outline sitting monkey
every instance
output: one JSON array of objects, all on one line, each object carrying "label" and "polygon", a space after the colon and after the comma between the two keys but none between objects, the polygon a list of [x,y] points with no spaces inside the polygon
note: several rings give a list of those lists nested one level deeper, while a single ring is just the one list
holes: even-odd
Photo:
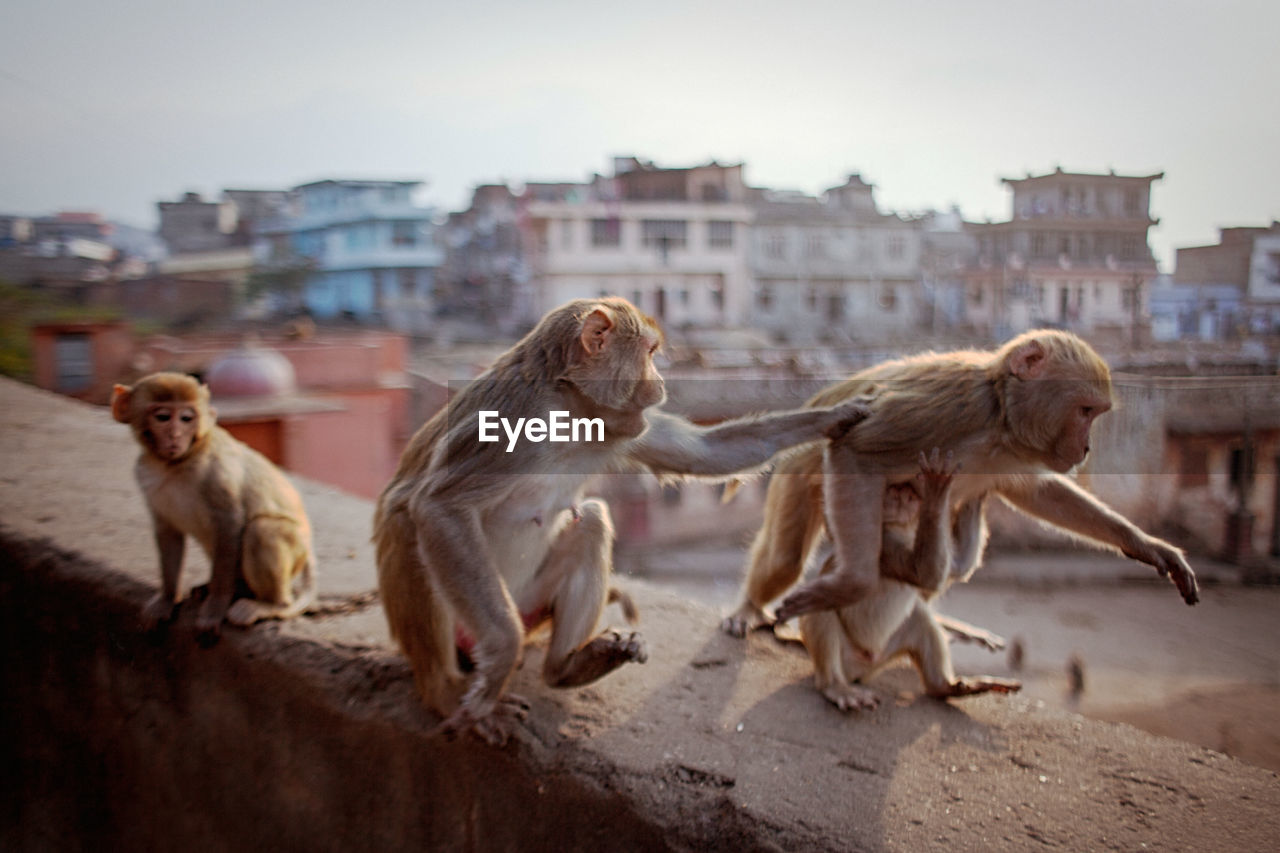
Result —
[{"label": "sitting monkey", "polygon": [[[983,495],[963,503],[951,518],[950,491],[955,468],[950,452],[943,463],[936,447],[930,457],[920,455],[919,494],[910,482],[892,485],[884,491],[884,529],[881,556],[883,573],[874,592],[850,606],[803,615],[799,621],[801,637],[815,665],[815,683],[820,692],[842,710],[874,707],[879,699],[872,691],[852,683],[869,676],[900,654],[909,654],[931,697],[942,698],[990,692],[1012,692],[1021,688],[1018,681],[987,676],[956,678],[952,665],[945,628],[959,637],[981,643],[994,650],[1003,646],[1003,640],[988,632],[933,613],[929,601],[955,581],[967,581],[977,567],[986,541]],[[889,576],[914,571],[946,578],[940,590],[923,590]],[[835,559],[829,538],[821,542],[822,575],[833,571]]]},{"label": "sitting monkey", "polygon": [[[207,598],[201,606],[195,625],[202,634],[218,634],[223,619],[244,627],[262,619],[294,617],[316,601],[315,563],[310,524],[297,491],[272,463],[216,425],[208,387],[181,373],[156,373],[139,380],[133,387],[115,385],[110,409],[115,420],[129,424],[142,450],[134,471],[151,515],[160,559],[162,588],[143,611],[143,627],[149,630],[170,619],[189,591],[181,578],[186,536],[194,537],[209,556],[212,566]],[[250,597],[234,598],[246,589]]]}]

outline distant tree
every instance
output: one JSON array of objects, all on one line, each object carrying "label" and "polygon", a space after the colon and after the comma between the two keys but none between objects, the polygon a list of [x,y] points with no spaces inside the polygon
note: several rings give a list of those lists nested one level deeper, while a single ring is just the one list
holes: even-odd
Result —
[{"label": "distant tree", "polygon": [[0,374],[29,382],[33,378],[30,329],[34,324],[52,322],[70,322],[80,320],[110,320],[119,318],[119,312],[109,309],[69,305],[54,295],[29,287],[23,287],[0,279]]},{"label": "distant tree", "polygon": [[252,302],[265,295],[269,295],[279,297],[289,313],[295,313],[302,308],[302,297],[307,281],[317,268],[315,262],[307,258],[297,257],[284,261],[258,267],[251,273],[246,283],[245,294],[247,301]]}]

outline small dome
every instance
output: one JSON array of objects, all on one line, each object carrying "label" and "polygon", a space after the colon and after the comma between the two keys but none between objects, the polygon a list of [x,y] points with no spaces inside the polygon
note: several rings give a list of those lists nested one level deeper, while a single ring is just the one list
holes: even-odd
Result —
[{"label": "small dome", "polygon": [[246,346],[228,353],[212,363],[205,378],[215,401],[220,398],[277,396],[295,393],[297,387],[295,372],[290,362],[276,350],[252,346]]}]

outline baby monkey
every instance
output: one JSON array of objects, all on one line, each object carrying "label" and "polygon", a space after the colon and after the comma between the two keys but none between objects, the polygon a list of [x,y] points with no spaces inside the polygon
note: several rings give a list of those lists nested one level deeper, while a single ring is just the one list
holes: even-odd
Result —
[{"label": "baby monkey", "polygon": [[223,619],[243,627],[264,619],[285,619],[301,614],[316,601],[315,563],[310,524],[297,491],[270,461],[216,425],[208,387],[180,373],[158,373],[144,377],[131,387],[115,385],[110,408],[115,420],[129,425],[142,450],[134,470],[151,515],[161,570],[161,591],[145,606],[141,623],[147,631],[171,619],[188,592],[182,573],[186,535],[195,539],[208,555],[212,565],[207,597],[197,613],[196,628],[203,635],[218,635]]},{"label": "baby monkey", "polygon": [[[873,592],[850,606],[803,615],[799,623],[801,637],[814,663],[816,688],[841,710],[874,707],[879,701],[875,693],[852,682],[869,676],[900,654],[908,654],[922,678],[929,695],[937,698],[970,695],[991,691],[1012,692],[1021,688],[1018,681],[987,676],[959,678],[954,673],[948,645],[948,634],[998,650],[1004,641],[992,633],[934,613],[929,601],[955,581],[966,581],[978,566],[987,535],[984,513],[985,497],[979,496],[960,505],[952,519],[950,509],[951,484],[957,468],[950,452],[944,460],[936,447],[930,456],[920,453],[920,471],[914,487],[910,482],[889,486],[884,493],[884,529],[881,556],[882,574]],[[940,590],[931,592],[889,577],[914,567],[946,578]],[[823,540],[818,558],[822,560],[821,575],[834,571],[835,557],[829,537]]]}]

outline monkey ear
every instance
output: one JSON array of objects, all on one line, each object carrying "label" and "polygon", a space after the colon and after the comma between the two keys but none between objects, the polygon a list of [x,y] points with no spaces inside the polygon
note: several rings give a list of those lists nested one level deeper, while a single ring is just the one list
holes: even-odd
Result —
[{"label": "monkey ear", "polygon": [[605,347],[615,323],[607,310],[602,307],[597,307],[584,319],[580,340],[584,350],[590,356],[598,355]]},{"label": "monkey ear", "polygon": [[114,384],[110,406],[112,417],[119,422],[126,423],[130,422],[130,406],[132,398],[132,391],[129,387],[119,384]]},{"label": "monkey ear", "polygon": [[1039,378],[1043,373],[1047,362],[1045,349],[1039,340],[1033,338],[1021,344],[1010,353],[1009,360],[1010,373],[1019,379],[1027,380]]}]

